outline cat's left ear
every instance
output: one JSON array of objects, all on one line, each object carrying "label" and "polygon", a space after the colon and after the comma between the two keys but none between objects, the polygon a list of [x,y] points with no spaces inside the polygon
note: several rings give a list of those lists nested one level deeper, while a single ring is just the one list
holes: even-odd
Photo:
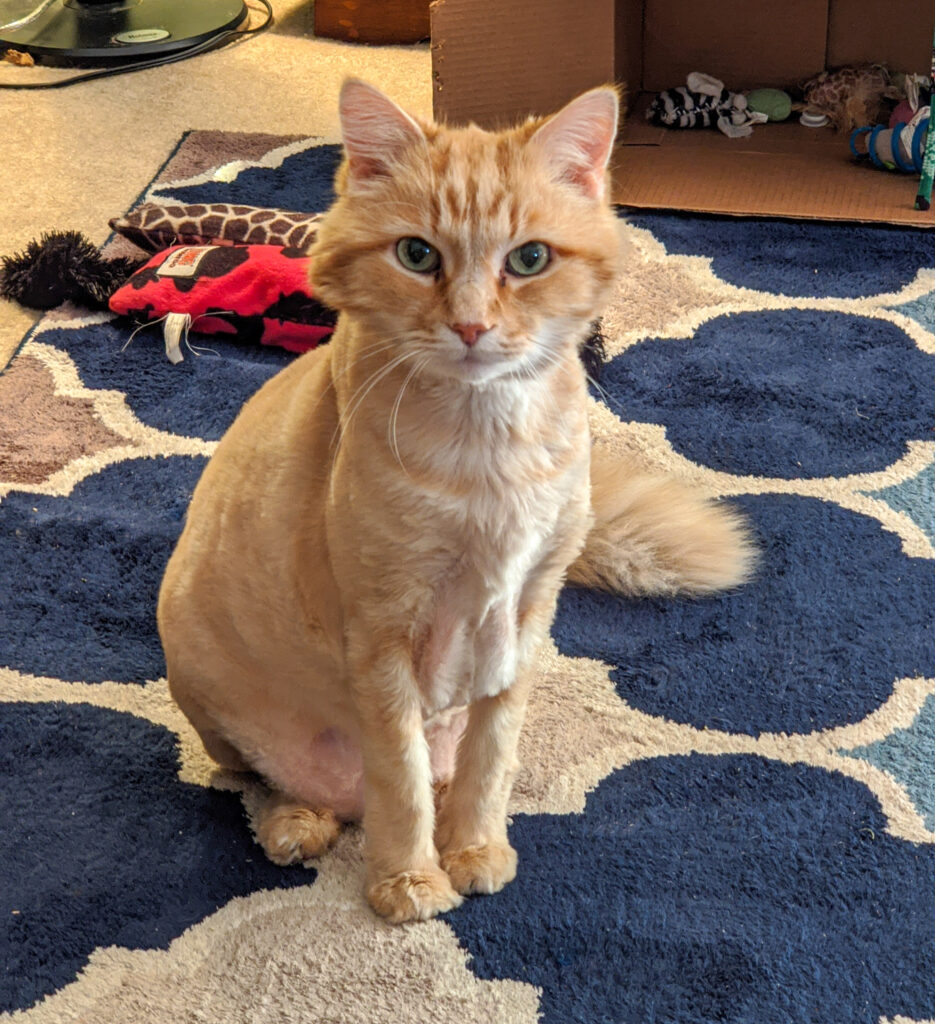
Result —
[{"label": "cat's left ear", "polygon": [[605,174],[617,130],[620,106],[617,91],[610,87],[600,87],[586,92],[569,103],[537,130],[530,141],[531,145],[539,147],[558,179],[574,184],[592,199],[603,199]]}]

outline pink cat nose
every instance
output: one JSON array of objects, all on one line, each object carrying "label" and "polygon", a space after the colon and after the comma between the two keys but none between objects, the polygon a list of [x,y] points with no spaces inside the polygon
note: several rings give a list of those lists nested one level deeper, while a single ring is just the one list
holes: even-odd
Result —
[{"label": "pink cat nose", "polygon": [[470,347],[476,344],[480,336],[491,328],[481,323],[458,323],[448,325],[452,330],[459,335],[464,343]]}]

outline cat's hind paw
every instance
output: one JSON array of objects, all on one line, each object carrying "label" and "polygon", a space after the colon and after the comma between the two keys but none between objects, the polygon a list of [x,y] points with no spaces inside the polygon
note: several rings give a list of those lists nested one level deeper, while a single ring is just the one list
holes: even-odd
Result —
[{"label": "cat's hind paw", "polygon": [[260,812],[256,832],[257,840],[270,860],[283,867],[300,862],[307,866],[310,861],[324,853],[335,841],[340,833],[341,825],[330,810],[316,810],[275,793],[270,795]]},{"label": "cat's hind paw", "polygon": [[411,921],[426,920],[460,905],[463,899],[452,887],[447,875],[437,867],[403,872],[375,882],[368,887],[367,896],[371,906],[381,916],[395,924]]},{"label": "cat's hind paw", "polygon": [[441,858],[442,867],[448,875],[454,888],[462,894],[481,893],[490,894],[498,891],[515,878],[517,867],[517,853],[507,842],[472,845],[444,853]]}]

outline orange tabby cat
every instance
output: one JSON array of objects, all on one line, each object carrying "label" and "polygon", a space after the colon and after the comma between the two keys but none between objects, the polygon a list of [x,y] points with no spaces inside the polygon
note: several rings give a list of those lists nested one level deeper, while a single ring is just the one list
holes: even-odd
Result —
[{"label": "orange tabby cat", "polygon": [[552,117],[498,133],[418,122],[369,85],[349,80],[339,100],[346,158],[338,177],[338,199],[324,219],[313,251],[315,292],[341,314],[331,343],[296,360],[248,401],[202,475],[160,593],[159,618],[171,691],[220,765],[259,772],[272,789],[257,821],[257,839],[276,863],[304,862],[328,848],[343,821],[364,818],[368,901],[391,922],[424,919],[458,905],[464,893],[497,891],[515,876],[516,856],[507,839],[506,813],[520,730],[538,648],[547,636],[564,579],[633,592],[706,592],[744,580],[752,557],[742,524],[727,510],[629,467],[591,457],[585,377],[577,350],[623,271],[618,222],[607,198],[606,169],[617,127],[618,99],[612,88],[590,90]]}]

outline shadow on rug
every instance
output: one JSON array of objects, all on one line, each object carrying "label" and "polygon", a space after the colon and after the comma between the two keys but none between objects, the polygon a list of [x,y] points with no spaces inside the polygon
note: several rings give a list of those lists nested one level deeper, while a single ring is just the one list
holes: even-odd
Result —
[{"label": "shadow on rug", "polygon": [[[293,357],[283,351],[213,338],[214,351],[171,366],[155,331],[130,337],[125,323],[72,307],[45,316],[0,381],[0,861],[3,865],[0,1019],[35,1024],[81,1021],[420,1022],[800,1022],[866,1024],[935,1019],[935,236],[897,229],[635,214],[626,219],[630,267],[604,323],[609,363],[591,413],[595,436],[742,505],[758,533],[764,554],[758,580],[736,593],[708,600],[624,600],[580,589],[564,592],[524,734],[511,837],[521,859],[516,882],[428,924],[394,929],[373,917],[361,896],[360,831],[350,830],[316,870],[278,869],[265,860],[245,824],[258,794],[249,784],[214,770],[167,693],[153,612],[157,587],[193,487],[216,442],[248,396]],[[327,207],[338,149],[305,139],[189,133],[140,202],[225,203],[314,211]]]}]

